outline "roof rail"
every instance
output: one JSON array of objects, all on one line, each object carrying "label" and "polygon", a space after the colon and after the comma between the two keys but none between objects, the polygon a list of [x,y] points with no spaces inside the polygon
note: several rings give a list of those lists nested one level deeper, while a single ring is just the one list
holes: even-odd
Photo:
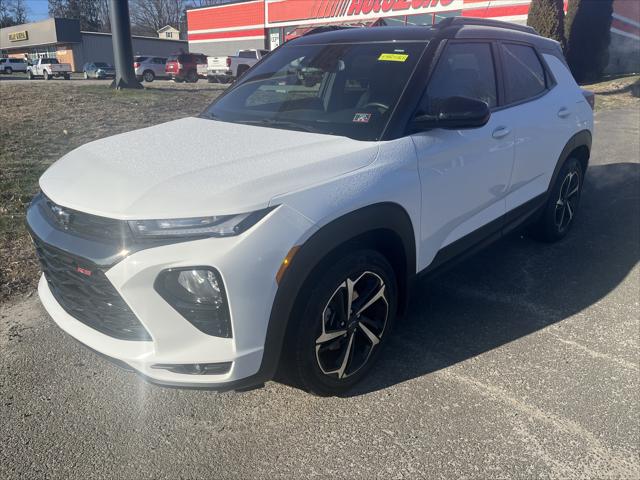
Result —
[{"label": "roof rail", "polygon": [[436,28],[441,29],[453,26],[464,26],[469,25],[493,27],[514,30],[535,35],[539,35],[537,31],[532,27],[513,23],[490,19],[471,17],[448,17],[439,22],[436,26]]},{"label": "roof rail", "polygon": [[315,34],[333,31],[339,30],[343,30],[355,28],[356,27],[346,25],[342,26],[343,25],[322,25],[324,26],[319,26],[311,29],[303,34],[302,36],[312,35]]}]

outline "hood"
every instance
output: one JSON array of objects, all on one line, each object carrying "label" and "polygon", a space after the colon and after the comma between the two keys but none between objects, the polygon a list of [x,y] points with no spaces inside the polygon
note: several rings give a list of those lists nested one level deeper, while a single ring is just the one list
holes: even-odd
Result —
[{"label": "hood", "polygon": [[133,131],[88,143],[70,152],[51,166],[40,179],[40,187],[47,196],[60,205],[91,214],[120,219],[144,219],[175,218],[243,213],[266,207],[273,197],[333,178],[363,167],[374,161],[378,150],[377,144],[342,137],[230,123],[190,117],[147,128]]}]

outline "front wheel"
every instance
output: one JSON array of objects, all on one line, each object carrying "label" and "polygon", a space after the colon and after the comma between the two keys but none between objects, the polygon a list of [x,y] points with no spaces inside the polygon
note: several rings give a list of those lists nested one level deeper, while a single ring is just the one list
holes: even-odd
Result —
[{"label": "front wheel", "polygon": [[7,67],[6,69],[5,67],[5,74],[12,74],[13,72],[13,71],[11,67]]},{"label": "front wheel", "polygon": [[47,71],[45,70],[43,74],[44,78],[44,80],[49,80],[51,77]]},{"label": "front wheel", "polygon": [[546,204],[537,223],[533,225],[532,230],[533,236],[543,241],[552,242],[557,241],[565,237],[573,225],[579,206],[583,185],[584,172],[580,163],[576,158],[569,158],[562,167],[552,188]]},{"label": "front wheel", "polygon": [[28,70],[27,72],[27,76],[29,80],[33,80],[34,78],[34,76],[31,70]]},{"label": "front wheel", "polygon": [[302,301],[301,315],[294,314],[290,320],[284,347],[281,371],[287,382],[320,396],[338,395],[344,393],[365,377],[377,358],[390,333],[396,316],[397,300],[397,285],[394,270],[384,256],[373,250],[360,250],[346,255],[330,264],[314,281],[311,291],[300,293],[306,297]]}]

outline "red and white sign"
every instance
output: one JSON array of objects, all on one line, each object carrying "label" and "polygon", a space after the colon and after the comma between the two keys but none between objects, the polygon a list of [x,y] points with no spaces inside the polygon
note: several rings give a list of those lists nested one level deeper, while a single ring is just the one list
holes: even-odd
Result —
[{"label": "red and white sign", "polygon": [[302,22],[306,25],[323,24],[330,22],[362,21],[394,16],[442,12],[462,9],[464,1],[460,0],[266,0],[266,27],[296,25]]}]

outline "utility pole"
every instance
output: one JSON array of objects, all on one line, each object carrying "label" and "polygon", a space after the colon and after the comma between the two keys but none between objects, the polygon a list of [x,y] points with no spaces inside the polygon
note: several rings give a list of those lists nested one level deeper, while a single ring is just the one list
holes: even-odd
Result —
[{"label": "utility pole", "polygon": [[136,78],[133,66],[133,57],[130,22],[128,0],[109,0],[109,9],[115,65],[115,77],[111,85],[112,88],[120,89],[127,88],[133,88],[138,89],[143,88]]}]

